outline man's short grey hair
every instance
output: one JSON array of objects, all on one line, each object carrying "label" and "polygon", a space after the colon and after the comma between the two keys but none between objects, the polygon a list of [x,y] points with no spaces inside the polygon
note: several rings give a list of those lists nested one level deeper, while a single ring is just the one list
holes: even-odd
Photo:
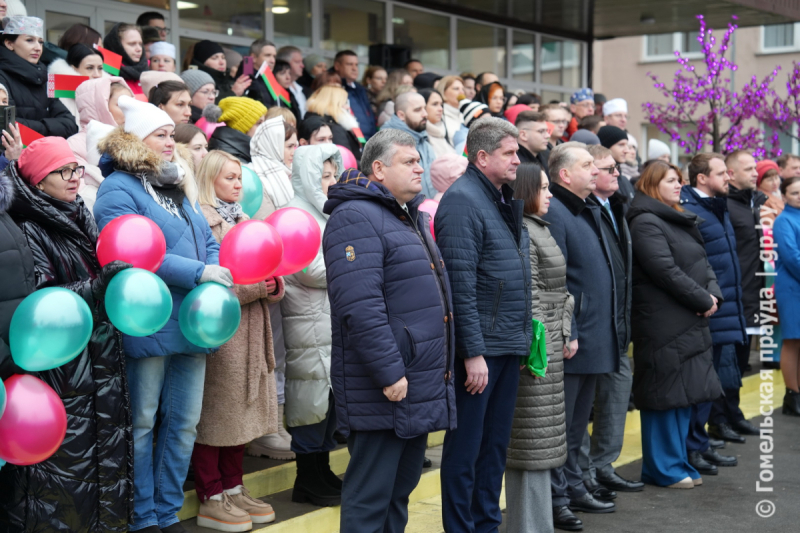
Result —
[{"label": "man's short grey hair", "polygon": [[300,53],[302,57],[302,51],[298,47],[294,46],[285,46],[280,48],[277,52],[276,58],[286,62],[290,62],[291,58],[295,53]]},{"label": "man's short grey hair", "polygon": [[367,176],[372,176],[373,172],[373,163],[378,160],[387,166],[391,166],[393,157],[396,153],[399,146],[411,147],[416,149],[416,143],[413,137],[408,133],[401,130],[393,129],[383,129],[371,137],[364,147],[361,159],[361,168],[363,173]]},{"label": "man's short grey hair", "polygon": [[503,140],[509,136],[516,140],[519,135],[517,128],[507,121],[496,117],[485,118],[471,127],[468,134],[466,145],[469,163],[475,163],[479,151],[484,151],[489,155],[499,148]]},{"label": "man's short grey hair", "polygon": [[571,167],[577,160],[577,150],[583,150],[588,152],[586,143],[571,141],[559,145],[552,149],[548,160],[549,174],[551,180],[555,182],[560,182],[560,170]]},{"label": "man's short grey hair", "polygon": [[249,52],[251,56],[256,56],[261,53],[264,47],[269,46],[275,47],[274,43],[266,39],[257,39],[251,44]]}]

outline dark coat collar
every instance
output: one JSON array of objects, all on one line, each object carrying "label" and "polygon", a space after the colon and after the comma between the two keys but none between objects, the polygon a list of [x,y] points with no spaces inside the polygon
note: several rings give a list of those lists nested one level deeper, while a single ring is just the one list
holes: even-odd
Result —
[{"label": "dark coat collar", "polygon": [[586,201],[582,199],[564,187],[557,183],[551,183],[550,189],[553,196],[563,203],[575,216],[579,215],[586,207],[587,205]]}]

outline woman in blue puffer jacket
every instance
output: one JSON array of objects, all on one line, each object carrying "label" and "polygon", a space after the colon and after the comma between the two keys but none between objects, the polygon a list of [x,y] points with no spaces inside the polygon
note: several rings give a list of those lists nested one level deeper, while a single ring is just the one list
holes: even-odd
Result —
[{"label": "woman in blue puffer jacket", "polygon": [[[167,246],[165,261],[156,272],[169,287],[173,301],[172,316],[164,328],[150,337],[123,336],[134,429],[134,515],[130,530],[152,533],[180,528],[177,513],[183,505],[183,485],[189,466],[202,404],[206,357],[210,350],[195,346],[182,335],[178,323],[178,312],[184,297],[200,283],[214,281],[229,287],[233,285],[230,271],[218,265],[219,248],[197,202],[198,194],[188,152],[181,154],[174,141],[174,123],[163,110],[123,95],[118,103],[125,116],[125,123],[100,142],[97,149],[104,155],[99,164],[105,178],[98,191],[93,213],[100,229],[119,216],[130,214],[142,215],[154,221],[163,231]],[[153,435],[157,413],[160,423],[155,453],[153,449]]]}]

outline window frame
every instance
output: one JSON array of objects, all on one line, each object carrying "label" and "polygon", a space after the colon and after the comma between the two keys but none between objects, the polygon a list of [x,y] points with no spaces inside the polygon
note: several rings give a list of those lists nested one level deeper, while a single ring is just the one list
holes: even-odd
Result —
[{"label": "window frame", "polygon": [[[642,57],[640,62],[644,63],[661,62],[674,61],[676,56],[674,52],[679,51],[682,57],[689,59],[699,59],[703,57],[703,52],[688,52],[683,49],[684,39],[684,35],[689,32],[672,32],[673,52],[666,54],[649,55],[648,50],[648,45],[651,35],[644,35],[642,39]],[[657,35],[670,35],[668,34],[654,34]]]},{"label": "window frame", "polygon": [[768,47],[765,45],[766,35],[766,30],[768,26],[762,25],[760,28],[760,33],[759,44],[760,54],[774,54],[795,53],[800,51],[800,23],[796,22],[793,25],[793,38],[794,46]]}]

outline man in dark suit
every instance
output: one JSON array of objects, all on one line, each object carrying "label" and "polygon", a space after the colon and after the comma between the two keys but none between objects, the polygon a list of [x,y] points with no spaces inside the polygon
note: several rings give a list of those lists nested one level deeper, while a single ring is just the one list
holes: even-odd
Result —
[{"label": "man in dark suit", "polygon": [[615,511],[615,503],[598,501],[586,488],[578,461],[579,452],[587,428],[598,375],[619,371],[619,345],[617,327],[617,296],[625,291],[617,289],[612,264],[612,255],[602,225],[602,206],[585,201],[595,190],[599,172],[584,143],[568,142],[557,146],[551,151],[549,162],[553,198],[548,212],[544,217],[567,262],[567,286],[575,301],[569,356],[565,356],[564,379],[568,453],[565,465],[551,471],[553,516],[556,527],[575,530],[583,525],[574,515],[573,510],[594,513],[606,513]]}]

